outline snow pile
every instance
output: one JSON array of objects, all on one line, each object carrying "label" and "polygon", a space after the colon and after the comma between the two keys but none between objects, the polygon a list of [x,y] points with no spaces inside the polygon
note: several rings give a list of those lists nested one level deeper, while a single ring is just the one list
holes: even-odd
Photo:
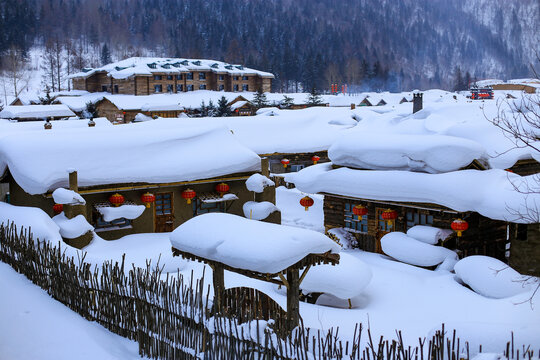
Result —
[{"label": "snow pile", "polygon": [[346,228],[333,228],[329,230],[328,229],[328,233],[336,237],[343,247],[343,249],[352,249],[357,246],[357,240],[353,234],[345,229]]},{"label": "snow pile", "polygon": [[192,218],[174,230],[170,237],[172,246],[178,249],[195,255],[222,263],[231,267],[273,274],[279,272],[296,263],[311,253],[339,252],[340,248],[337,244],[323,234],[313,231],[246,219],[238,216],[222,213],[208,213]]},{"label": "snow pile", "polygon": [[530,290],[530,288],[525,281],[525,277],[501,261],[487,256],[476,255],[467,257],[459,261],[454,268],[457,276],[477,293],[487,297],[499,299],[514,296]]},{"label": "snow pile", "polygon": [[470,164],[473,160],[482,158],[484,154],[483,148],[477,143],[470,140],[455,137],[439,135],[418,135],[381,133],[352,131],[333,144],[328,151],[328,155],[334,164],[364,169],[389,170],[410,170],[437,173],[457,170]]},{"label": "snow pile", "polygon": [[254,192],[258,193],[262,193],[263,192],[265,187],[271,186],[275,186],[275,183],[271,180],[264,176],[260,174],[257,173],[252,175],[246,180],[246,186],[248,190]]},{"label": "snow pile", "polygon": [[369,266],[357,258],[347,253],[341,252],[340,257],[339,264],[333,266],[329,264],[318,265],[311,267],[300,285],[301,290],[305,293],[309,293],[320,292],[330,294],[341,299],[350,299],[360,295],[372,279],[372,272]]},{"label": "snow pile", "polygon": [[0,113],[0,118],[9,119],[22,119],[31,118],[44,119],[52,117],[72,117],[76,115],[65,105],[23,105],[21,106],[6,106]]},{"label": "snow pile", "polygon": [[139,114],[136,114],[134,119],[133,122],[142,122],[155,120],[152,117],[145,115],[141,113],[137,113]]},{"label": "snow pile", "polygon": [[249,201],[243,204],[243,208],[244,216],[249,219],[258,220],[262,220],[266,219],[269,215],[275,211],[280,211],[275,205],[270,202],[266,201],[262,202]]},{"label": "snow pile", "polygon": [[[0,119],[0,137],[5,136],[11,136],[15,135],[20,136],[16,133],[23,132],[30,132],[28,131],[38,132],[42,134],[44,130],[44,121],[29,121],[17,122],[8,120]],[[88,119],[77,119],[71,120],[60,120],[52,122],[53,127],[49,132],[70,129],[80,128],[81,130],[88,129]],[[111,122],[105,118],[93,118],[94,122],[96,123],[96,127],[111,127],[113,126]]]},{"label": "snow pile", "polygon": [[[481,171],[477,170],[467,170],[438,174],[431,174],[403,171],[358,170],[347,168],[332,169],[331,162],[307,167],[299,172],[287,174],[284,180],[294,183],[299,190],[308,193],[319,193],[323,192],[361,199],[438,204],[460,212],[475,211],[488,218],[519,223],[536,222],[540,220],[527,218],[519,215],[536,213],[540,204],[540,193],[535,175],[522,177],[516,174],[497,169]],[[527,188],[534,190],[528,194]]]},{"label": "snow pile", "polygon": [[[276,206],[280,209],[282,217],[282,224],[297,227],[304,228],[324,233],[324,219],[323,204],[324,196],[316,194],[309,194],[303,193],[296,189],[288,189],[283,186],[279,186],[276,190]],[[314,201],[314,205],[307,211],[300,205],[299,200],[307,195],[309,195]]]},{"label": "snow pile", "polygon": [[22,228],[26,228],[30,230],[34,240],[38,239],[41,241],[45,241],[55,243],[62,241],[59,231],[60,230],[57,224],[41,209],[33,207],[14,206],[0,201],[0,224],[6,226],[9,224],[14,223],[19,231]]},{"label": "snow pile", "polygon": [[[238,143],[228,129],[222,126],[183,125],[174,129],[167,127],[156,121],[120,126],[114,126],[99,128],[73,129],[61,131],[19,133],[17,137],[0,137],[0,173],[6,172],[7,167],[17,183],[29,194],[42,194],[59,187],[68,187],[68,169],[72,168],[78,171],[79,187],[99,185],[127,183],[163,183],[206,179],[236,173],[260,170],[260,159],[255,153]],[[214,151],[216,143],[220,145],[218,157]],[[47,149],[47,156],[35,156],[43,153],[43,149]],[[121,159],[109,154],[122,154]]]},{"label": "snow pile", "polygon": [[82,197],[82,196],[74,191],[62,188],[57,188],[59,189],[54,190],[52,194],[55,203],[59,204],[82,205],[86,204],[86,201]]},{"label": "snow pile", "polygon": [[117,207],[113,206],[103,206],[97,207],[98,212],[103,215],[103,220],[107,222],[113,221],[117,219],[124,218],[132,220],[138,218],[144,211],[146,207],[143,205],[136,205],[126,204]]},{"label": "snow pile", "polygon": [[51,218],[58,226],[60,230],[60,234],[63,238],[72,239],[76,238],[85,234],[90,231],[93,231],[94,229],[87,221],[83,215],[78,215],[72,219],[68,219],[63,212]]},{"label": "snow pile", "polygon": [[415,239],[425,243],[434,245],[438,243],[439,241],[443,241],[454,232],[447,229],[442,229],[434,227],[421,225],[417,225],[410,228],[407,232],[407,236]]},{"label": "snow pile", "polygon": [[415,239],[401,232],[391,232],[381,238],[381,245],[384,253],[398,260],[412,265],[428,267],[438,265],[446,261],[445,267],[450,267],[459,259],[456,253],[443,247],[430,245]]}]

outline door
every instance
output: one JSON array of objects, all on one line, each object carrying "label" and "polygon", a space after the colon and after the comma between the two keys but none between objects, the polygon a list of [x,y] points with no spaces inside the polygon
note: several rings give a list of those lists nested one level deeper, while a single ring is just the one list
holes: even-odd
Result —
[{"label": "door", "polygon": [[155,194],[155,232],[172,232],[174,228],[174,224],[173,205],[173,196],[171,192],[167,193],[161,193]]},{"label": "door", "polygon": [[377,227],[375,241],[375,252],[378,253],[383,253],[381,243],[381,238],[388,233],[392,231],[392,229],[391,225],[386,222],[382,217],[382,213],[387,209],[385,208],[376,208]]}]

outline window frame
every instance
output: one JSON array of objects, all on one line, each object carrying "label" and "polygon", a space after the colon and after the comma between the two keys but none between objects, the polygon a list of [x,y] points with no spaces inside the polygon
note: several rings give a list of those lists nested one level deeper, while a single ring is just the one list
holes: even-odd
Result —
[{"label": "window frame", "polygon": [[[161,93],[163,92],[163,88],[162,84],[155,84],[154,87],[154,93]],[[158,90],[159,88],[159,92]]]},{"label": "window frame", "polygon": [[162,80],[162,75],[154,75],[154,81],[158,81]]},{"label": "window frame", "polygon": [[350,203],[351,202],[346,202],[343,207],[344,227],[347,231],[350,231],[356,233],[367,234],[369,230],[368,219],[369,215],[364,215],[361,221],[358,220],[358,216],[354,214],[352,210],[356,204]]}]

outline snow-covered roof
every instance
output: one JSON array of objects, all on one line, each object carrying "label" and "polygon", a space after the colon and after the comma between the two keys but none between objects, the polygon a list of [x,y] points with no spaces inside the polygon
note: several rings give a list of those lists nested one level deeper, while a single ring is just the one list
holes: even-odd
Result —
[{"label": "snow-covered roof", "polygon": [[274,78],[273,74],[245,67],[242,65],[225,63],[220,61],[201,59],[167,58],[147,57],[132,57],[97,68],[88,68],[83,71],[69,76],[72,78],[85,78],[97,73],[102,72],[116,79],[126,79],[135,76],[150,76],[163,73],[170,74],[178,74],[193,71],[210,71],[215,73],[235,75],[239,76],[250,75],[255,75],[266,78]]},{"label": "snow-covered roof", "polygon": [[[25,132],[44,132],[44,125],[45,121],[26,121],[20,122],[0,119],[0,137],[11,135],[14,133]],[[52,129],[46,131],[54,131],[67,129],[88,128],[88,119],[71,119],[67,120],[59,120],[52,122]],[[94,118],[95,127],[113,127],[112,123],[107,118]]]},{"label": "snow-covered roof", "polygon": [[[163,127],[157,122],[152,121],[137,124],[75,129],[65,129],[37,131],[16,133],[18,135],[0,137],[0,174],[8,169],[17,183],[29,194],[41,194],[59,187],[68,187],[68,172],[74,170],[78,171],[78,180],[81,187],[109,184],[132,183],[166,183],[211,178],[234,173],[256,171],[260,169],[260,158],[253,152],[239,143],[226,127],[220,126],[209,126],[185,125],[177,128]],[[219,154],[216,154],[216,144],[219,144]]]},{"label": "snow-covered roof", "polygon": [[246,219],[235,215],[223,213],[208,213],[192,218],[175,229],[170,236],[172,246],[177,249],[205,259],[216,261],[234,268],[272,274],[278,273],[301,260],[310,254],[322,254],[327,252],[338,253],[340,249],[339,245],[323,234],[315,231]]},{"label": "snow-covered roof", "polygon": [[109,94],[105,92],[98,92],[96,93],[86,93],[79,96],[59,96],[55,99],[55,103],[59,103],[65,105],[75,112],[81,112],[85,110],[88,103],[96,103],[101,100],[102,100],[105,95]]},{"label": "snow-covered roof", "polygon": [[238,101],[234,103],[231,106],[231,108],[233,111],[239,108],[240,108],[245,105],[248,104],[248,101]]},{"label": "snow-covered roof", "polygon": [[[528,219],[521,214],[538,214],[540,203],[540,192],[534,176],[524,177],[498,169],[488,170],[466,170],[437,174],[401,171],[358,170],[347,168],[332,169],[331,162],[308,167],[297,173],[287,174],[286,181],[294,183],[299,190],[308,193],[328,193],[361,199],[435,204],[447,207],[459,212],[473,211],[492,219],[523,223],[540,221],[538,219]],[[528,185],[532,192],[526,191]]]},{"label": "snow-covered roof", "polygon": [[27,118],[43,119],[51,117],[71,117],[76,115],[65,105],[29,105],[15,106],[6,106],[0,113],[0,118],[7,119],[29,119]]},{"label": "snow-covered roof", "polygon": [[[12,104],[18,100],[24,105],[40,104],[40,97],[44,97],[46,96],[45,92],[39,92],[23,91],[13,100]],[[84,90],[68,90],[62,91],[52,92],[49,94],[51,98],[62,96],[62,97],[81,96],[89,93]]]}]

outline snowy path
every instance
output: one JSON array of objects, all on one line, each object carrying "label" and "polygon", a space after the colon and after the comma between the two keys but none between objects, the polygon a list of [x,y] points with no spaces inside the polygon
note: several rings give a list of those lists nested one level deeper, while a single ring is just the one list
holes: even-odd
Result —
[{"label": "snowy path", "polygon": [[16,272],[6,264],[0,262],[0,332],[0,359],[19,360],[39,359],[44,360],[85,360],[109,360],[140,359],[137,344],[110,332],[96,323],[89,322],[51,297],[24,277]]}]

